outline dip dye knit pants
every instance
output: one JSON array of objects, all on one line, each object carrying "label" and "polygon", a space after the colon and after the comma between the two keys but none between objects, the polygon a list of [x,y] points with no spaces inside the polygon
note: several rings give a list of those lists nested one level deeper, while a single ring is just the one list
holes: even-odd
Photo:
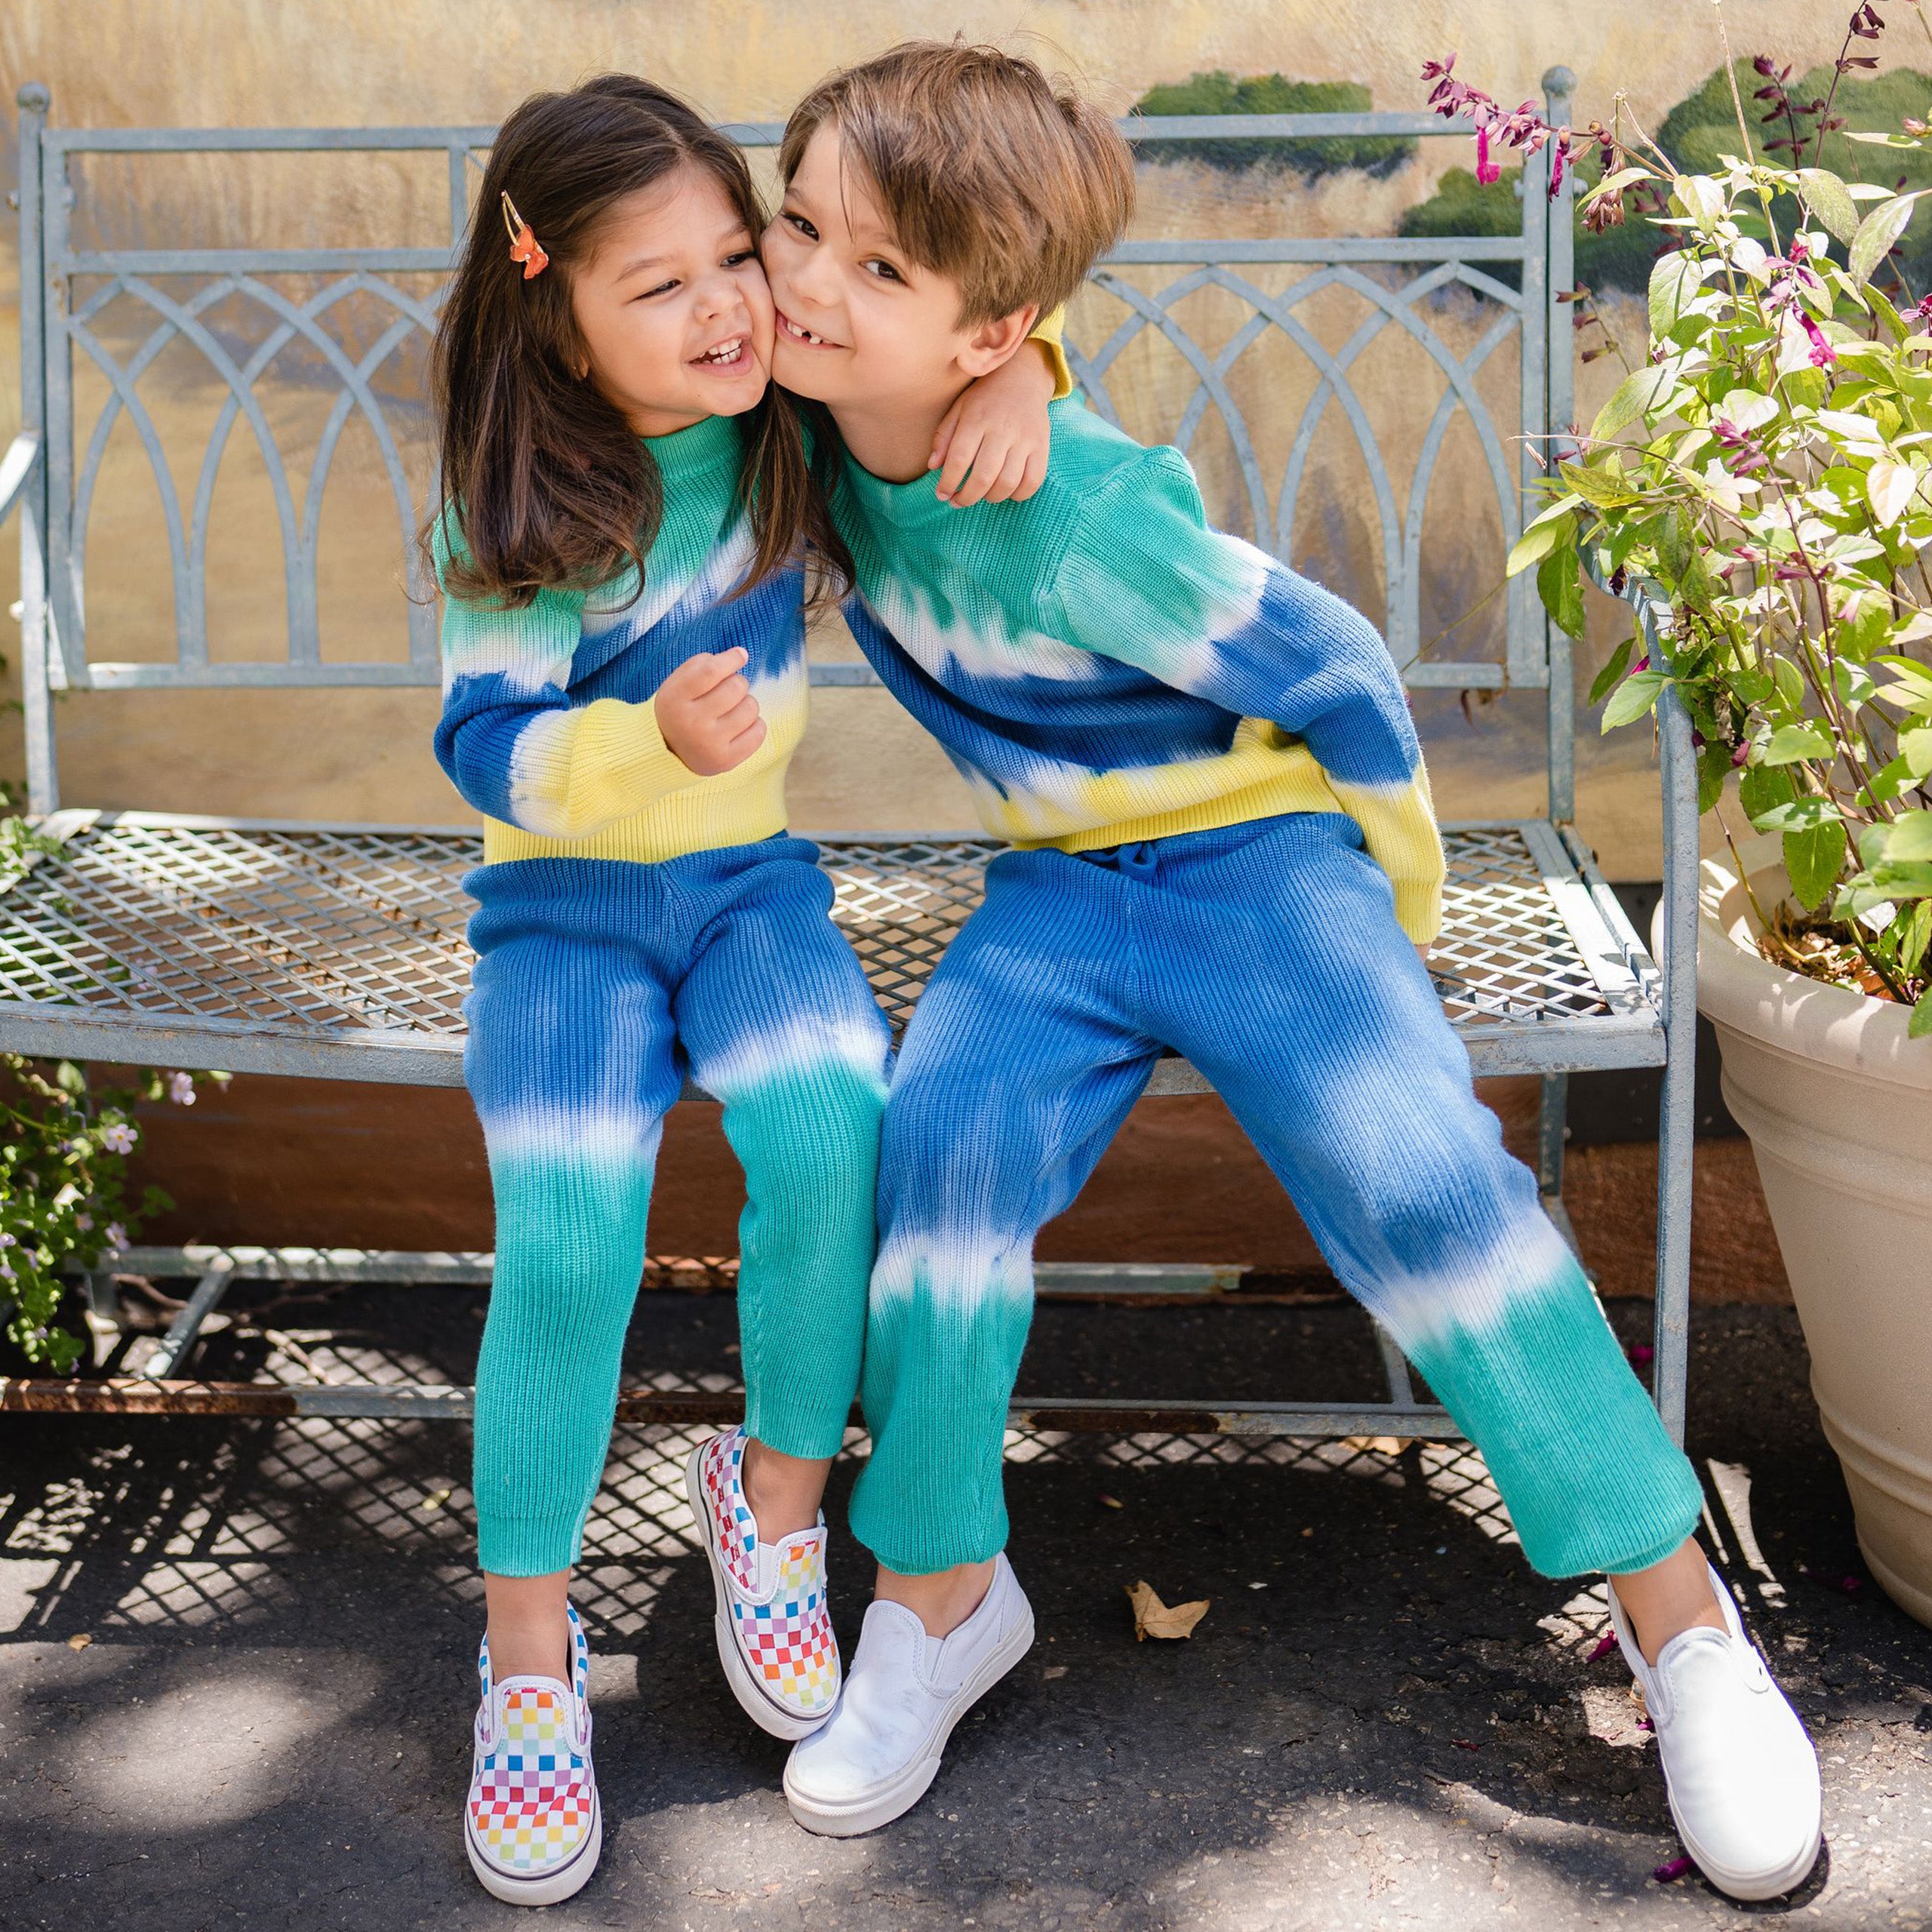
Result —
[{"label": "dip dye knit pants", "polygon": [[1391,888],[1346,816],[1303,813],[1075,856],[1051,848],[1004,854],[989,869],[986,899],[952,945],[922,998],[903,1043],[882,1131],[879,1254],[873,1271],[862,1395],[874,1445],[853,1500],[853,1531],[891,1570],[917,1574],[992,1557],[1008,1538],[1001,1460],[1005,1414],[1031,1318],[1035,1232],[1072,1200],[1146,1082],[1162,1044],[1183,1053],[1212,1082],[1290,1194],[1337,1277],[1389,1331],[1485,1457],[1532,1565],[1550,1576],[1641,1569],[1675,1550],[1699,1518],[1700,1486],[1630,1369],[1576,1260],[1540,1208],[1533,1175],[1503,1150],[1497,1118],[1475,1097],[1467,1057],[1394,915]]},{"label": "dip dye knit pants", "polygon": [[479,904],[469,928],[477,956],[464,1071],[485,1130],[497,1216],[495,1273],[478,1367],[473,1480],[482,1568],[509,1576],[547,1574],[574,1564],[608,1448],[623,1340],[645,1262],[647,1211],[663,1120],[689,1072],[723,1104],[724,1128],[746,1174],[738,1302],[749,1432],[774,1450],[804,1458],[837,1453],[857,1387],[874,1239],[878,1135],[888,1070],[889,1032],[853,952],[829,918],[832,891],[808,841],[783,837],[652,863],[546,857],[486,866],[465,881]]}]

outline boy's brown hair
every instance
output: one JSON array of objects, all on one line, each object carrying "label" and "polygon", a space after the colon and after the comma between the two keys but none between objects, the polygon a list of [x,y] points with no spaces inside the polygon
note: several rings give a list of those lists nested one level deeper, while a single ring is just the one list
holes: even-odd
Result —
[{"label": "boy's brown hair", "polygon": [[814,134],[835,126],[847,162],[861,171],[897,240],[914,263],[958,281],[962,290],[961,327],[998,319],[1032,304],[1044,314],[1069,300],[1080,288],[1094,259],[1117,240],[1134,208],[1133,156],[1110,120],[1063,82],[1056,85],[1033,62],[986,46],[915,40],[826,78],[797,106],[787,123],[780,151],[782,175],[789,183]]}]

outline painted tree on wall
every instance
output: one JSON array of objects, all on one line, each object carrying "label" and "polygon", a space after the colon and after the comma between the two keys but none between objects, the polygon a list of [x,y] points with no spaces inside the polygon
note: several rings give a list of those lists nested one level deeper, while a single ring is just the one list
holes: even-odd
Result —
[{"label": "painted tree on wall", "polygon": [[[1194,142],[1149,140],[1136,143],[1140,157],[1152,163],[1195,161],[1228,173],[1264,168],[1293,172],[1312,178],[1351,168],[1380,176],[1390,174],[1413,156],[1418,145],[1413,138],[1386,136],[1336,135],[1296,140],[1264,137]],[[1367,86],[1353,82],[1316,82],[1291,80],[1278,73],[1238,78],[1226,71],[1196,72],[1184,82],[1155,86],[1137,103],[1132,112],[1145,115],[1271,115],[1294,113],[1360,113],[1371,111],[1372,97]]]}]

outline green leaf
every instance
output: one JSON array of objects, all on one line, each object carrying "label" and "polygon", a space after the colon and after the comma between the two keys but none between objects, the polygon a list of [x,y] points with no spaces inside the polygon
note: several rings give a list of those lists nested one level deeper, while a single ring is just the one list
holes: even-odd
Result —
[{"label": "green leaf", "polygon": [[1669,681],[1667,673],[1655,670],[1647,670],[1632,675],[1615,691],[1605,709],[1601,728],[1605,732],[1646,715],[1654,707],[1660,691]]},{"label": "green leaf", "polygon": [[1748,764],[1740,777],[1740,803],[1755,826],[1759,816],[1796,796],[1793,777],[1784,769],[1755,764]]},{"label": "green leaf", "polygon": [[1905,813],[1882,828],[1884,833],[1884,862],[1889,864],[1908,864],[1932,861],[1932,812],[1916,809]]},{"label": "green leaf", "polygon": [[1746,387],[1735,387],[1727,392],[1718,407],[1718,414],[1730,422],[1737,429],[1748,432],[1760,427],[1776,418],[1780,413],[1779,405],[1774,398]]},{"label": "green leaf", "polygon": [[1677,388],[1677,372],[1668,365],[1651,365],[1636,371],[1623,380],[1599,411],[1590,432],[1592,441],[1606,441],[1641,417],[1661,411],[1666,400]]},{"label": "green leaf", "polygon": [[1552,549],[1538,566],[1537,592],[1552,618],[1573,640],[1583,638],[1586,621],[1580,560],[1573,540]]},{"label": "green leaf", "polygon": [[1753,827],[1761,831],[1792,832],[1812,830],[1821,824],[1841,821],[1841,814],[1836,804],[1826,797],[1809,795],[1776,805],[1770,809],[1752,817]]},{"label": "green leaf", "polygon": [[1909,504],[1919,485],[1919,473],[1910,464],[1881,457],[1872,463],[1866,475],[1866,491],[1875,517],[1880,528],[1887,528],[1896,521]]},{"label": "green leaf", "polygon": [[1798,179],[1803,186],[1804,198],[1817,219],[1836,240],[1849,246],[1860,223],[1857,209],[1843,181],[1837,175],[1822,168],[1808,168],[1798,170]]},{"label": "green leaf", "polygon": [[1630,660],[1636,640],[1634,632],[1620,644],[1593,681],[1586,703],[1593,706],[1601,702],[1623,676]]},{"label": "green leaf", "polygon": [[1863,286],[1909,223],[1918,194],[1900,195],[1875,207],[1860,223],[1849,246],[1847,268],[1854,284]]},{"label": "green leaf", "polygon": [[1724,785],[1731,770],[1730,748],[1718,740],[1708,741],[1697,758],[1699,813],[1712,811],[1721,798]]},{"label": "green leaf", "polygon": [[1512,547],[1506,564],[1506,575],[1512,578],[1546,555],[1561,541],[1564,532],[1561,522],[1539,521],[1529,527]]},{"label": "green leaf", "polygon": [[1899,964],[1907,975],[1917,974],[1932,937],[1932,898],[1919,901],[1905,919],[1897,940]]},{"label": "green leaf", "polygon": [[1633,494],[1622,465],[1612,458],[1593,465],[1565,462],[1558,465],[1561,478],[1578,496],[1594,506],[1613,506],[1641,500]]},{"label": "green leaf", "polygon": [[1651,269],[1648,285],[1648,315],[1651,336],[1660,340],[1667,336],[1681,316],[1684,303],[1695,294],[1702,281],[1698,267],[1690,255],[1674,251],[1660,258]]},{"label": "green leaf", "polygon": [[1846,832],[1843,823],[1832,821],[1810,831],[1786,833],[1783,841],[1784,860],[1795,896],[1805,911],[1814,911],[1827,895],[1841,869],[1847,848]]},{"label": "green leaf", "polygon": [[1908,1025],[1909,1038],[1920,1038],[1932,1034],[1932,986],[1929,986],[1913,1007]]},{"label": "green leaf", "polygon": [[1787,764],[1807,759],[1829,759],[1833,754],[1833,746],[1829,735],[1817,724],[1809,722],[1778,727],[1761,756],[1761,762],[1771,765]]}]

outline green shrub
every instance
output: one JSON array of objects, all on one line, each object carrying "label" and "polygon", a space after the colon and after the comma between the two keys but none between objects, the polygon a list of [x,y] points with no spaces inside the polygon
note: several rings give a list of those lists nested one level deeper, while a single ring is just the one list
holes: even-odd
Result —
[{"label": "green shrub", "polygon": [[[1265,138],[1186,141],[1152,140],[1134,143],[1139,155],[1149,162],[1197,161],[1230,174],[1263,168],[1295,172],[1311,178],[1349,168],[1386,176],[1414,153],[1417,143],[1410,137],[1346,135],[1298,139]],[[1237,78],[1224,70],[1193,74],[1186,82],[1154,87],[1132,110],[1143,115],[1269,115],[1309,112],[1365,112],[1372,106],[1370,90],[1361,83],[1294,82],[1277,74]]]}]

